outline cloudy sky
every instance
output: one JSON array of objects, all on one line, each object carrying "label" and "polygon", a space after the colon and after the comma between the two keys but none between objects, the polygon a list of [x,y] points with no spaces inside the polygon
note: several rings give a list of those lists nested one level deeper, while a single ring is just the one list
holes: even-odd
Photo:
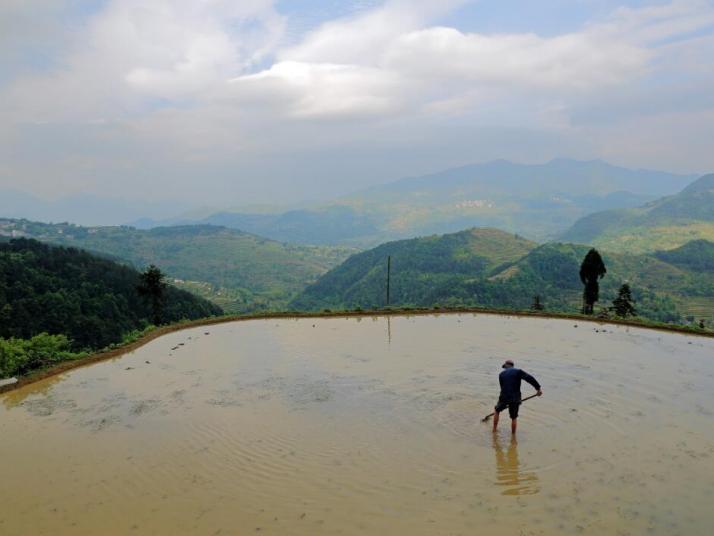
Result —
[{"label": "cloudy sky", "polygon": [[621,165],[693,173],[714,171],[714,1],[516,0],[1,0],[0,19],[0,190],[20,190],[47,198],[86,193],[129,199],[168,200],[221,207],[321,199],[403,176],[421,174],[461,164],[501,158],[522,162],[541,162],[554,157],[599,158]]}]

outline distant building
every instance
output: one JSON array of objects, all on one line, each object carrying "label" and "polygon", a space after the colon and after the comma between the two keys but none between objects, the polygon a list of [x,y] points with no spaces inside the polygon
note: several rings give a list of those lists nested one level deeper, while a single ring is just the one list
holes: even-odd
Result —
[{"label": "distant building", "polygon": [[494,208],[494,203],[487,200],[475,199],[477,200],[467,200],[460,202],[455,205],[455,208],[460,209],[477,209]]}]

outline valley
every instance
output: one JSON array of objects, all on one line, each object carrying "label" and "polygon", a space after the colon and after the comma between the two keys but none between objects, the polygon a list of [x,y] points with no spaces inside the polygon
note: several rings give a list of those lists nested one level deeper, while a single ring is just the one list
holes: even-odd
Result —
[{"label": "valley", "polygon": [[[121,344],[141,336],[152,324],[150,311],[129,281],[139,278],[137,271],[154,264],[170,284],[164,323],[223,314],[251,314],[427,309],[491,309],[577,315],[583,307],[583,284],[579,276],[580,265],[593,244],[600,249],[606,269],[593,312],[602,319],[615,315],[614,300],[627,284],[635,313],[640,321],[684,325],[703,330],[714,328],[714,174],[700,177],[677,193],[648,201],[642,206],[593,212],[579,220],[557,240],[539,241],[501,228],[483,227],[382,242],[372,248],[364,245],[370,241],[407,232],[430,218],[432,230],[471,219],[456,219],[445,225],[447,213],[434,208],[435,200],[479,198],[458,203],[458,211],[498,212],[497,204],[483,199],[497,197],[500,188],[534,194],[539,186],[527,182],[534,169],[501,162],[485,166],[490,173],[509,172],[498,186],[473,178],[475,167],[394,183],[360,198],[361,213],[347,207],[324,209],[327,224],[314,214],[287,213],[276,220],[268,216],[234,220],[230,214],[218,215],[215,223],[251,222],[267,231],[275,223],[297,243],[281,242],[226,226],[203,223],[139,229],[127,226],[87,226],[0,218],[0,245],[4,250],[5,276],[0,282],[0,312],[7,349],[0,352],[6,375],[19,374],[62,360],[81,358],[84,352]],[[609,183],[596,176],[591,184],[584,180],[577,191],[594,193],[596,185],[643,187],[644,176],[604,166],[614,177]],[[592,170],[596,164],[561,161],[542,166],[552,188],[559,185],[557,169]],[[372,215],[399,202],[403,208],[379,228],[363,217],[367,208]],[[359,243],[364,247],[305,244],[314,232],[333,233],[327,242]],[[533,213],[513,204],[503,213],[525,225]],[[49,262],[57,256],[72,265],[93,267],[91,278],[82,267],[79,275],[60,262]],[[653,176],[654,189],[672,187],[672,176]],[[564,212],[544,204],[538,208],[560,222]],[[97,291],[102,298],[93,298],[87,289],[109,284],[112,290]],[[97,269],[102,263],[107,266],[103,281]]]},{"label": "valley", "polygon": [[156,264],[171,277],[176,285],[215,301],[228,312],[246,312],[281,308],[306,285],[331,268],[336,266],[355,250],[343,247],[289,245],[232,229],[210,225],[180,226],[142,230],[124,226],[114,227],[84,227],[66,223],[52,224],[0,218],[0,233],[4,238],[27,237],[50,243],[82,248],[142,268],[150,264]]}]

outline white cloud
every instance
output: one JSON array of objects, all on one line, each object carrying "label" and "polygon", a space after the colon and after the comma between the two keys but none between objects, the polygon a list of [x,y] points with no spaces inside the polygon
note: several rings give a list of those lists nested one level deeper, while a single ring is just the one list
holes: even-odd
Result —
[{"label": "white cloud", "polygon": [[674,0],[669,3],[654,6],[637,8],[623,7],[616,10],[608,23],[595,27],[596,32],[604,38],[611,36],[624,36],[634,42],[645,44],[655,44],[661,40],[680,37],[688,37],[689,33],[705,28],[714,24],[714,7],[709,0]]},{"label": "white cloud", "polygon": [[149,2],[138,0],[114,0],[88,20],[83,33],[79,34],[60,67],[44,75],[19,77],[6,92],[13,110],[12,117],[18,121],[88,121],[107,118],[123,119],[153,108],[146,98],[175,100],[204,97],[229,78],[247,70],[278,42],[284,26],[283,18],[273,10],[271,0],[250,0],[239,2],[220,0],[189,1],[153,0]]},{"label": "white cloud", "polygon": [[522,88],[546,88],[550,90],[565,91],[572,89],[589,89],[630,80],[642,73],[649,55],[647,51],[622,41],[602,42],[588,32],[548,38],[543,38],[533,34],[507,35],[493,35],[465,34],[452,28],[436,27],[402,35],[385,55],[385,64],[409,74],[434,81],[453,80],[472,84],[495,85],[517,85]]},{"label": "white cloud", "polygon": [[313,63],[290,61],[283,61],[260,73],[235,79],[238,86],[237,97],[242,100],[265,105],[272,105],[271,101],[280,103],[288,116],[296,118],[346,118],[391,113],[400,108],[404,102],[398,97],[403,84],[396,73],[371,67],[351,64]]},{"label": "white cloud", "polygon": [[442,15],[467,2],[466,0],[441,0],[437,2],[426,0],[399,0],[388,2],[383,6],[352,17],[326,23],[308,34],[300,44],[278,52],[278,61],[291,61],[338,64],[368,64],[376,62],[380,57],[383,50],[402,34],[407,32],[425,27],[433,17]]},{"label": "white cloud", "polygon": [[[714,23],[714,8],[703,0],[679,0],[655,7],[618,9],[608,20],[566,34],[546,37],[532,33],[510,34],[477,34],[448,27],[430,26],[431,21],[461,5],[466,0],[394,0],[351,17],[325,23],[307,34],[299,44],[286,48],[279,47],[286,21],[275,11],[270,0],[141,1],[113,1],[88,21],[87,30],[65,60],[65,67],[47,75],[21,78],[7,91],[17,121],[124,119],[152,112],[155,98],[167,105],[208,105],[216,99],[238,106],[263,107],[270,117],[282,112],[286,118],[357,118],[382,114],[434,112],[458,102],[461,108],[470,101],[475,110],[498,92],[506,103],[510,98],[546,92],[552,97],[547,107],[562,106],[569,95],[634,83],[652,71],[654,64],[665,57],[665,47],[693,37],[689,34]],[[256,73],[253,69],[273,56],[274,62]]]},{"label": "white cloud", "polygon": [[[714,18],[714,9],[705,2],[679,1],[659,7],[617,10],[609,20],[562,35],[543,37],[533,33],[511,34],[483,34],[463,32],[451,27],[429,26],[433,3],[391,2],[380,8],[353,18],[330,22],[308,34],[301,44],[277,52],[277,63],[260,73],[233,79],[236,94],[254,93],[279,97],[289,117],[355,117],[363,114],[430,111],[447,110],[456,102],[461,110],[468,101],[474,110],[484,104],[492,105],[490,97],[497,90],[505,103],[513,96],[522,98],[530,92],[548,93],[553,100],[635,83],[652,71],[654,63],[662,57],[656,48],[662,40],[690,39],[690,33],[707,27]],[[548,102],[547,108],[563,106],[564,102]]]},{"label": "white cloud", "polygon": [[[444,25],[444,17],[469,0],[393,0],[320,25],[298,38],[285,36],[289,23],[268,0],[108,0],[98,12],[59,31],[53,22],[61,8],[79,0],[55,0],[44,16],[40,0],[14,1],[0,6],[0,34],[17,20],[17,30],[4,40],[0,58],[24,58],[13,51],[35,41],[53,54],[46,69],[20,69],[17,74],[0,73],[0,186],[14,183],[20,177],[40,187],[52,172],[64,182],[54,188],[86,189],[90,183],[131,173],[145,182],[149,175],[157,181],[156,190],[178,178],[221,176],[221,184],[240,183],[246,191],[256,186],[249,182],[271,160],[272,174],[297,175],[285,154],[315,154],[329,160],[338,148],[345,160],[352,153],[362,170],[377,152],[398,146],[403,158],[411,150],[437,159],[439,150],[460,163],[475,158],[463,133],[476,131],[493,157],[520,158],[529,151],[519,139],[548,139],[549,147],[581,147],[579,156],[598,150],[592,157],[615,154],[622,164],[629,149],[637,166],[691,162],[714,165],[710,153],[679,134],[664,151],[638,149],[637,138],[664,141],[646,130],[669,123],[702,137],[713,128],[707,123],[714,89],[714,6],[706,0],[679,0],[647,7],[617,9],[608,17],[557,35],[522,33],[481,33]],[[498,144],[485,144],[490,129],[501,132]],[[42,152],[34,138],[62,149]],[[34,39],[31,22],[37,23],[42,39]],[[362,179],[346,171],[342,181]],[[628,135],[616,135],[619,122]],[[485,0],[474,9],[488,9]]]}]

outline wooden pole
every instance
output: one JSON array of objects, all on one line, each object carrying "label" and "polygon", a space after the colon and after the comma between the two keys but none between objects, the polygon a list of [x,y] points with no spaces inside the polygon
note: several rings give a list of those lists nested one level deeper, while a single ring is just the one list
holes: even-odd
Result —
[{"label": "wooden pole", "polygon": [[[481,419],[481,422],[485,422],[489,420],[494,414],[495,416],[495,412],[493,412]],[[534,395],[529,396],[521,400],[521,403],[531,399],[538,396],[538,394],[534,394]]]},{"label": "wooden pole", "polygon": [[386,303],[388,307],[390,304],[390,289],[391,267],[391,256],[388,256],[387,269],[387,276],[386,297]]}]

